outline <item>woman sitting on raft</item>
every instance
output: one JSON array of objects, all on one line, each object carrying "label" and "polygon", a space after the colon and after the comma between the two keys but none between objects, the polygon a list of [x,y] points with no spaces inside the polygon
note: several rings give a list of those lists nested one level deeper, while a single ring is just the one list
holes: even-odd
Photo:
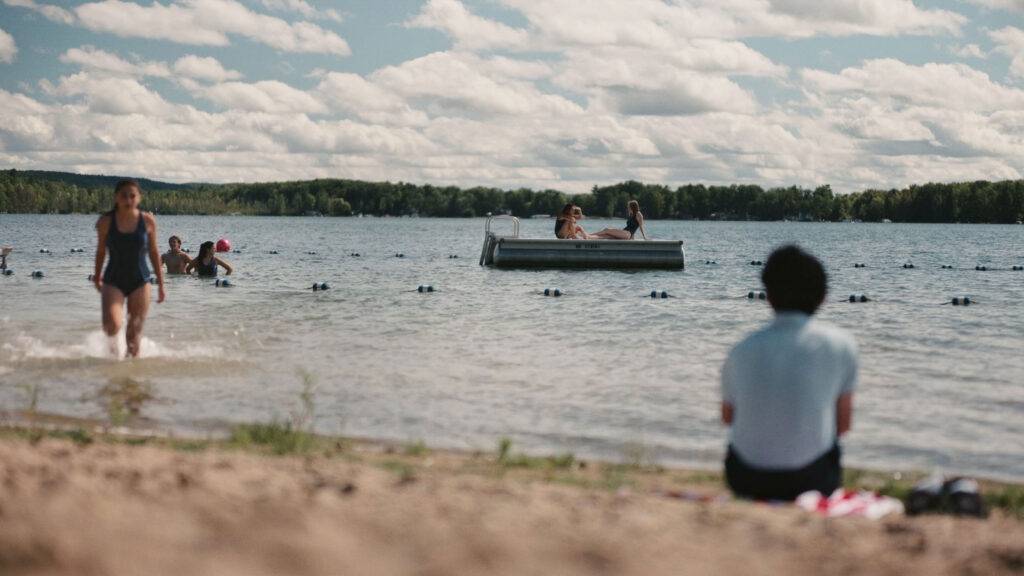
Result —
[{"label": "woman sitting on raft", "polygon": [[577,228],[574,216],[574,211],[575,205],[572,203],[566,203],[556,220],[554,229],[556,237],[560,239],[577,239]]},{"label": "woman sitting on raft", "polygon": [[201,244],[197,257],[189,262],[186,268],[186,274],[191,274],[192,270],[196,270],[199,277],[216,277],[218,265],[225,269],[225,275],[231,275],[233,268],[228,263],[220,259],[215,255],[214,242],[210,241],[206,241]]},{"label": "woman sitting on raft", "polygon": [[607,228],[589,236],[592,238],[631,240],[634,238],[635,233],[639,230],[644,240],[647,240],[644,224],[644,219],[636,200],[630,200],[627,205],[628,214],[626,225],[624,229]]}]

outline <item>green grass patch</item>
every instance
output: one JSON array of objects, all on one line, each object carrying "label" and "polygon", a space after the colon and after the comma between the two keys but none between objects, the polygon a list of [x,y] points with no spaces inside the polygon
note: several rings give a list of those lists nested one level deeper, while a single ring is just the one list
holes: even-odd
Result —
[{"label": "green grass patch", "polygon": [[501,438],[497,449],[496,458],[497,464],[503,468],[551,469],[572,469],[576,462],[575,457],[571,452],[555,456],[537,457],[512,452],[512,441],[508,438]]},{"label": "green grass patch", "polygon": [[314,439],[311,434],[294,428],[291,423],[270,422],[270,423],[245,424],[237,425],[232,428],[228,444],[237,448],[258,447],[267,449],[275,455],[298,454],[307,452],[313,447]]},{"label": "green grass patch", "polygon": [[430,453],[429,449],[425,443],[421,440],[419,440],[405,445],[403,449],[403,453],[408,456],[422,457]]}]

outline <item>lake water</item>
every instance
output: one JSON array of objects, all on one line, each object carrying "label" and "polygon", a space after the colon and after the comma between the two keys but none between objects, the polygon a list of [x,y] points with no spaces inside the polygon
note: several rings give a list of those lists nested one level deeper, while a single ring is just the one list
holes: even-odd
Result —
[{"label": "lake water", "polygon": [[[686,240],[686,271],[506,271],[478,267],[484,220],[320,218],[159,217],[160,246],[174,232],[195,252],[200,241],[227,236],[242,253],[226,256],[236,271],[231,288],[218,288],[208,279],[169,277],[166,303],[152,307],[145,331],[144,358],[128,362],[105,358],[98,296],[89,281],[94,251],[93,216],[0,215],[0,243],[16,244],[10,277],[0,277],[0,408],[24,409],[35,386],[40,411],[87,418],[107,418],[120,397],[141,395],[138,422],[155,428],[203,434],[235,422],[286,418],[296,410],[305,372],[315,378],[315,424],[318,431],[489,450],[505,435],[521,449],[614,459],[633,458],[638,451],[661,463],[717,467],[727,432],[718,422],[718,371],[731,345],[772,317],[765,302],[746,300],[747,291],[760,289],[758,261],[779,243],[796,241],[821,257],[829,268],[831,293],[819,316],[854,333],[862,350],[854,429],[845,442],[848,463],[873,468],[953,471],[1024,480],[1024,273],[1009,270],[1024,263],[1024,226],[674,222],[648,222],[653,236]],[[549,237],[551,220],[525,220],[521,235]],[[965,294],[978,302],[968,308],[942,304]],[[538,294],[546,287],[560,287],[567,295],[556,299]],[[872,303],[844,303],[850,293],[869,295]],[[655,288],[678,297],[654,300],[645,296]],[[315,282],[329,282],[333,289],[316,293],[307,288]],[[590,231],[620,221],[584,221]],[[419,284],[437,287],[433,294],[416,293]],[[46,272],[42,280],[29,277],[36,268]],[[999,269],[975,272],[977,264]]]}]

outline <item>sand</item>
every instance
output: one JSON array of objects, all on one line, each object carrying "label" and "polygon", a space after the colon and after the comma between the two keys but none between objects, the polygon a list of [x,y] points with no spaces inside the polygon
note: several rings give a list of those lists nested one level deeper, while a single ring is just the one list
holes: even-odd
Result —
[{"label": "sand", "polygon": [[[855,518],[827,519],[787,506],[773,506],[729,500],[719,483],[705,473],[679,471],[651,472],[611,489],[609,471],[594,463],[571,472],[504,469],[494,463],[494,455],[444,453],[390,454],[380,446],[340,447],[336,454],[309,456],[274,456],[216,447],[191,452],[160,445],[131,445],[98,441],[85,445],[47,438],[33,442],[17,437],[1,437],[0,442],[0,574],[9,575],[445,575],[480,575],[883,574],[1020,574],[1024,569],[1024,522],[997,511],[987,521],[945,517],[892,517],[877,521]],[[676,498],[680,490],[706,501]]]}]

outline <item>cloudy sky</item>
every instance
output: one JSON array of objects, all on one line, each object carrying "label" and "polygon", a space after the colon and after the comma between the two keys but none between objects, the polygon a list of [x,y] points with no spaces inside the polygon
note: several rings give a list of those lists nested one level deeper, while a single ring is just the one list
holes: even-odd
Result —
[{"label": "cloudy sky", "polygon": [[573,192],[628,179],[676,185],[689,182],[811,186],[828,183],[838,192],[932,181],[1023,178],[1024,170],[1024,0],[336,0],[173,0],[66,2],[0,0],[0,167],[133,175],[173,181],[256,181],[336,177],[440,184],[547,187]]}]

